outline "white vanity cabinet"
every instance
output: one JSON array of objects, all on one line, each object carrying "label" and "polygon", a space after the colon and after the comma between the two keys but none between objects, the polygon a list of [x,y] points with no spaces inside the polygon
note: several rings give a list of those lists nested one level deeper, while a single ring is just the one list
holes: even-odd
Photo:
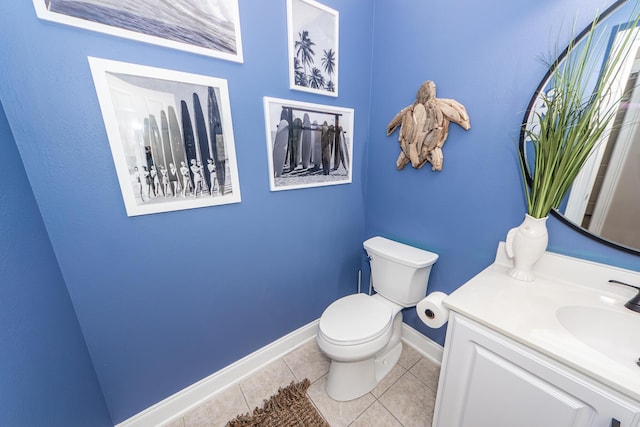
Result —
[{"label": "white vanity cabinet", "polygon": [[541,353],[532,349],[465,316],[452,311],[450,315],[433,423],[433,427],[568,427],[640,427],[640,403]]}]

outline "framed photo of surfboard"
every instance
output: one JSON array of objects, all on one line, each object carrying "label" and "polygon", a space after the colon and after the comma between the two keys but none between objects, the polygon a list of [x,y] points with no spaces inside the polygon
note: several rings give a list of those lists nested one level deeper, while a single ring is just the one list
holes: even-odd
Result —
[{"label": "framed photo of surfboard", "polygon": [[127,214],[132,216],[234,203],[241,201],[227,80],[211,77],[90,57],[89,62]]},{"label": "framed photo of surfboard", "polygon": [[238,0],[173,0],[169,1],[145,0],[128,1],[116,0],[32,0],[37,16],[41,19],[126,38],[242,63],[243,59],[239,14]]},{"label": "framed photo of surfboard", "polygon": [[271,191],[275,191],[352,183],[352,165],[354,118],[354,109],[299,102],[290,100],[264,97],[265,120]]},{"label": "framed photo of surfboard", "polygon": [[302,91],[337,97],[338,93],[339,12],[313,0],[287,0],[290,88]]}]

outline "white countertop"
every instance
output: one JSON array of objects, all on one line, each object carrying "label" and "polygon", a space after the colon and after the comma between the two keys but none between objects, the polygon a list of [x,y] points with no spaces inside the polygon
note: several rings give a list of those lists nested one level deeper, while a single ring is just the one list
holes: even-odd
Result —
[{"label": "white countertop", "polygon": [[[640,273],[547,252],[533,268],[537,278],[532,282],[524,282],[512,278],[505,273],[512,266],[504,251],[504,243],[500,242],[496,257],[496,261],[446,298],[443,303],[447,308],[470,318],[550,357],[640,402],[640,366],[636,365],[635,360],[616,361],[586,345],[565,329],[556,316],[556,311],[562,307],[575,305],[617,311],[627,315],[640,316],[624,307],[624,303],[636,294],[636,290],[627,287],[608,283],[609,278],[640,286]],[[640,330],[628,329],[628,337],[635,342],[640,341]]]}]

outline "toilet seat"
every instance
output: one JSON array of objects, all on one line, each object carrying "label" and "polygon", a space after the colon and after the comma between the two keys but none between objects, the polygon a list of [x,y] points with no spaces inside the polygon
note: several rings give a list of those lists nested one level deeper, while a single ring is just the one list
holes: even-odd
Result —
[{"label": "toilet seat", "polygon": [[386,305],[376,298],[360,293],[341,298],[332,303],[322,314],[319,324],[319,330],[325,340],[332,344],[345,346],[356,345],[372,341],[386,333],[391,328],[395,314],[391,307]]}]

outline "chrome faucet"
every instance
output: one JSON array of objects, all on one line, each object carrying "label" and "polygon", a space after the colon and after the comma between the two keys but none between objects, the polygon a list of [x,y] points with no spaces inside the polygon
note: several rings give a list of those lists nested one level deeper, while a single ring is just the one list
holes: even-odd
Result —
[{"label": "chrome faucet", "polygon": [[625,303],[625,307],[636,312],[640,313],[640,287],[616,280],[612,279],[608,282],[624,285],[634,288],[639,291],[635,296]]}]

